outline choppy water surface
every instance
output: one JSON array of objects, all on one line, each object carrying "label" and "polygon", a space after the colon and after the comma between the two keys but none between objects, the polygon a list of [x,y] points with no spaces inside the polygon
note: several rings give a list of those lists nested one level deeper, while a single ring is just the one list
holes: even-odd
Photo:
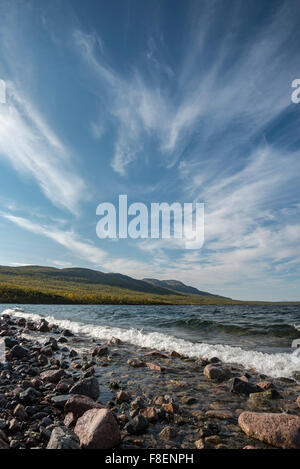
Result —
[{"label": "choppy water surface", "polygon": [[227,362],[235,362],[248,367],[255,367],[262,373],[272,376],[292,376],[295,371],[300,371],[300,349],[291,349],[292,340],[300,339],[300,307],[291,305],[281,306],[151,306],[127,306],[105,305],[96,306],[68,305],[24,305],[20,306],[0,305],[0,313],[6,313],[36,317],[38,315],[60,324],[76,332],[99,338],[108,338],[113,335],[132,344],[169,351],[174,350],[192,357],[205,355],[209,357],[216,356]]}]

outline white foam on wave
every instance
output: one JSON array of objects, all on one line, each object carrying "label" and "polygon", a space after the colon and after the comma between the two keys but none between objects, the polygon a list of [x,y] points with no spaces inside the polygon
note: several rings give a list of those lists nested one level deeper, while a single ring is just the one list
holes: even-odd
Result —
[{"label": "white foam on wave", "polygon": [[83,334],[98,339],[109,339],[113,336],[118,338],[123,341],[137,346],[169,352],[174,350],[179,353],[193,358],[197,358],[207,356],[208,358],[217,357],[224,362],[240,364],[246,368],[255,368],[258,372],[274,378],[283,377],[291,378],[296,371],[300,372],[300,348],[295,350],[291,353],[281,353],[269,354],[252,350],[245,350],[240,347],[235,347],[228,345],[199,343],[195,343],[169,335],[157,332],[152,332],[146,333],[134,328],[130,329],[123,329],[116,327],[102,326],[93,324],[89,324],[68,320],[61,320],[51,316],[44,316],[37,314],[24,313],[18,309],[7,309],[1,314],[7,314],[28,319],[35,320],[43,318],[50,322],[57,324],[62,328],[70,329],[74,334]]}]

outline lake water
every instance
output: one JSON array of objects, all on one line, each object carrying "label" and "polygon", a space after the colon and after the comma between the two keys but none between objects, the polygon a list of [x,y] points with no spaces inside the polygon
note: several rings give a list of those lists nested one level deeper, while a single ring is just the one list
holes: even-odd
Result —
[{"label": "lake water", "polygon": [[105,305],[2,305],[0,307],[0,313],[6,313],[35,319],[43,317],[75,332],[99,339],[105,339],[114,336],[131,344],[168,351],[175,350],[190,357],[215,356],[226,362],[239,363],[248,368],[254,367],[260,372],[273,377],[285,376],[290,378],[296,372],[300,372],[300,349],[292,348],[292,342],[300,338],[300,306],[246,306],[237,305],[231,306],[127,306]]}]

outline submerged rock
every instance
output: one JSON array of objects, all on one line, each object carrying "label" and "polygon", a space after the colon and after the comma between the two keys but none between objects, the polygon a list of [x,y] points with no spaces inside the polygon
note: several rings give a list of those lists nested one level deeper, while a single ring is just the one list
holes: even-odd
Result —
[{"label": "submerged rock", "polygon": [[176,437],[176,433],[175,429],[170,426],[167,426],[163,428],[159,434],[159,437],[162,439],[166,440],[170,440]]},{"label": "submerged rock", "polygon": [[238,422],[243,431],[249,436],[269,444],[273,446],[285,449],[300,449],[300,417],[293,415],[286,414],[266,413],[244,412],[239,415]]},{"label": "submerged rock", "polygon": [[243,380],[239,378],[234,378],[231,384],[231,386],[230,391],[234,393],[240,394],[244,394],[248,396],[251,394],[265,391],[262,388],[257,385]]},{"label": "submerged rock", "polygon": [[126,424],[125,429],[128,433],[137,435],[143,433],[147,428],[149,424],[148,423],[147,419],[143,416],[139,414],[138,414]]},{"label": "submerged rock", "polygon": [[160,366],[160,365],[148,362],[146,362],[146,367],[150,369],[158,372],[162,372],[164,371],[164,367]]},{"label": "submerged rock", "polygon": [[217,366],[213,364],[208,364],[210,365],[206,365],[203,371],[204,376],[209,379],[220,382],[229,379],[229,378],[231,374],[229,370],[220,366]]}]

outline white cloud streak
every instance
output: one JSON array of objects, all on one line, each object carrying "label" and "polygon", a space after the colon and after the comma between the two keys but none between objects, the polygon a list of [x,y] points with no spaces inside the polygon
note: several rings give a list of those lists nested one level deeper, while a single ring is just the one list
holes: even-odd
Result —
[{"label": "white cloud streak", "polygon": [[62,143],[29,101],[22,98],[11,82],[7,85],[8,103],[0,108],[0,157],[5,158],[20,174],[28,174],[35,179],[45,195],[53,204],[75,213],[78,211],[78,205],[83,193],[84,184],[81,178],[74,170],[70,154],[68,150]]}]

